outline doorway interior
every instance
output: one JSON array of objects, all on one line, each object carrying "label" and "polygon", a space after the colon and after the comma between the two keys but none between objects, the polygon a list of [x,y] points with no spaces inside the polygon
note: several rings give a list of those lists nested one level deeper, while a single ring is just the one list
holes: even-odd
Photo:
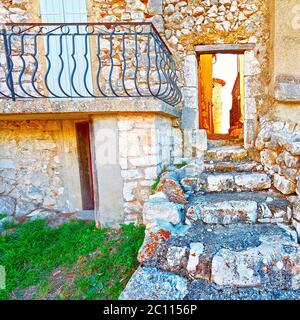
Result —
[{"label": "doorway interior", "polygon": [[244,55],[240,53],[221,53],[215,52],[210,53],[199,54],[198,59],[199,106],[199,127],[206,130],[209,140],[216,140],[243,141],[244,111]]}]

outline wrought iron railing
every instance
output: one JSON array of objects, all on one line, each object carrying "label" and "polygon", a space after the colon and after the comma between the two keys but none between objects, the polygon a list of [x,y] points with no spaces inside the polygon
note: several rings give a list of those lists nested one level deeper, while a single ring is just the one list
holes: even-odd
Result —
[{"label": "wrought iron railing", "polygon": [[171,53],[152,23],[103,23],[33,24],[29,23],[17,24],[10,23],[3,26],[0,35],[0,97],[13,99],[36,98],[89,98],[112,97],[156,97],[172,105],[178,104],[181,100],[181,93],[177,83],[176,66]]}]

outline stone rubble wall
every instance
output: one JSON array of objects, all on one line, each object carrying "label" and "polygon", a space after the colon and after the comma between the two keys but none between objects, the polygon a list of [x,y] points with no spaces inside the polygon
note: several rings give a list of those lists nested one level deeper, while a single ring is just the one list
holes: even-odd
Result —
[{"label": "stone rubble wall", "polygon": [[[21,23],[35,20],[31,17],[35,17],[33,2],[28,0],[23,1],[17,0],[2,0],[0,3],[0,21],[8,23]],[[24,41],[26,47],[23,56],[26,68],[22,78],[22,83],[24,84],[24,88],[30,93],[34,92],[30,84],[30,79],[34,70],[34,58],[29,54],[34,52],[34,45],[33,40],[27,37]],[[5,94],[11,94],[6,84],[5,77],[7,73],[7,64],[3,39],[1,36],[0,43],[0,90]],[[15,68],[15,72],[13,72],[13,76],[16,81],[23,66],[23,61],[16,56],[20,53],[20,40],[18,41],[14,38],[12,38],[12,61]],[[35,83],[39,87],[38,74]],[[19,86],[16,86],[15,90],[19,90]]]},{"label": "stone rubble wall", "polygon": [[300,193],[300,127],[297,123],[290,121],[269,120],[262,117],[260,122],[261,124],[259,133],[255,145],[256,149],[260,152],[259,160],[263,164],[265,169],[273,178],[273,187],[288,196],[293,206],[293,214],[292,222],[297,231],[298,235],[300,234],[300,203],[299,199]]},{"label": "stone rubble wall", "polygon": [[260,161],[264,166],[266,171],[272,175],[274,180],[273,183],[275,188],[286,195],[296,194],[300,195],[300,183],[299,179],[300,171],[300,129],[299,125],[291,122],[275,121],[269,121],[265,118],[261,118],[261,124],[259,133],[255,145],[256,149],[260,152]]},{"label": "stone rubble wall", "polygon": [[[63,125],[61,121],[0,121],[0,212],[17,218],[28,215],[38,209],[44,208],[50,210],[55,209],[65,211],[80,209],[80,195],[78,198],[79,178],[76,182],[71,182],[72,188],[73,198],[69,197],[67,179],[72,181],[72,177],[67,178],[65,170],[72,170],[77,165],[76,142],[75,137],[70,134],[66,137],[67,131],[62,131]],[[66,164],[66,157],[70,157],[72,164],[68,168],[64,167]],[[64,126],[72,130],[72,125],[69,121],[65,121]],[[71,174],[76,179],[76,171]]]}]

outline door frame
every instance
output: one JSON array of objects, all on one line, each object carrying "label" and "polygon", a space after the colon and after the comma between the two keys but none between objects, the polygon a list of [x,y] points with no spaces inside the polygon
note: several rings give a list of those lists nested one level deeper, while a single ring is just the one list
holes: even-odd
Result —
[{"label": "door frame", "polygon": [[[248,57],[255,55],[254,50],[255,44],[251,43],[246,44],[230,44],[196,45],[195,48],[195,52],[198,58],[202,54],[213,54],[217,53],[230,54],[236,54],[244,56],[244,64],[243,66],[244,70],[250,70],[252,65],[252,60]],[[255,137],[256,119],[255,121],[256,113],[256,105],[254,99],[256,97],[248,97],[245,93],[244,102],[244,147],[247,149],[251,148],[254,144]],[[250,75],[244,73],[243,77],[244,79],[244,93],[248,92],[247,87],[247,79]],[[199,76],[197,79],[199,89]],[[199,109],[199,100],[198,102],[198,111]]]}]

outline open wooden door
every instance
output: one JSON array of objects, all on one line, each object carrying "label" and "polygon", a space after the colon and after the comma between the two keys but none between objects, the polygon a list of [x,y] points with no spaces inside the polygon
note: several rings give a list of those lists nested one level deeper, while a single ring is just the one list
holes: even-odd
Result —
[{"label": "open wooden door", "polygon": [[199,127],[206,130],[208,134],[212,133],[214,132],[213,111],[212,113],[213,104],[212,106],[213,82],[213,54],[204,54],[199,56],[198,74],[199,80],[198,78],[199,84]]},{"label": "open wooden door", "polygon": [[78,155],[80,175],[82,202],[83,210],[94,210],[94,194],[92,173],[91,150],[90,142],[89,123],[87,122],[76,122],[77,143]]}]

